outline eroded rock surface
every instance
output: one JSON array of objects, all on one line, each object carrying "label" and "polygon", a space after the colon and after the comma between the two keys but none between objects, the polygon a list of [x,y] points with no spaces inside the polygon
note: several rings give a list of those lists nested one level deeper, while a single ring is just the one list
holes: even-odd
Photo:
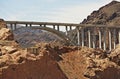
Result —
[{"label": "eroded rock surface", "polygon": [[[114,60],[114,56],[115,57],[119,55],[117,54],[111,55],[117,50],[119,49],[115,49],[112,53],[111,51],[111,54],[107,54],[107,52],[99,49],[95,49],[84,47],[83,48],[79,48],[79,51],[77,50],[70,51],[63,54],[61,56],[63,60],[58,62],[60,63],[59,64],[61,68],[69,79],[120,79],[120,66],[116,62],[117,59],[118,62],[119,58],[115,58],[116,60]],[[69,48],[64,48],[64,50],[67,49]],[[111,58],[112,56],[113,58],[113,59]]]},{"label": "eroded rock surface", "polygon": [[13,40],[14,39],[13,34],[10,30],[11,29],[6,28],[6,24],[3,19],[0,19],[0,40]]},{"label": "eroded rock surface", "polygon": [[0,47],[0,49],[2,53],[5,52],[7,52],[2,55],[1,57],[0,55],[0,79],[68,79],[62,71],[57,63],[57,60],[59,60],[59,57],[57,53],[53,50],[52,49],[52,48],[46,45],[41,46],[43,47],[40,46],[38,52],[39,52],[38,54],[27,52],[29,51],[25,50],[18,49],[13,46],[6,46]]},{"label": "eroded rock surface", "polygon": [[102,7],[98,10],[92,12],[87,18],[88,19],[83,19],[85,20],[81,23],[86,24],[101,24],[105,25],[103,24],[107,25],[105,24],[110,25],[120,25],[120,2],[118,1],[112,1],[112,2]]}]

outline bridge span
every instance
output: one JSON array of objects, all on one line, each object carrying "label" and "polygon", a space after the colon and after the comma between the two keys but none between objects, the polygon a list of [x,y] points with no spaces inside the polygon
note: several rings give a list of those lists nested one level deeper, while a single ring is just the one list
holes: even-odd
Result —
[{"label": "bridge span", "polygon": [[[107,50],[115,49],[116,45],[116,44],[120,44],[120,26],[116,26],[104,25],[99,25],[85,24],[81,24],[65,23],[61,23],[45,22],[36,22],[20,21],[5,21],[7,24],[7,28],[10,28],[11,30],[15,30],[22,27],[27,27],[35,29],[39,29],[46,30],[55,34],[62,38],[67,42],[68,42],[72,45],[85,46],[92,48],[98,48],[102,49]],[[65,28],[65,30],[64,31],[59,28]]]}]

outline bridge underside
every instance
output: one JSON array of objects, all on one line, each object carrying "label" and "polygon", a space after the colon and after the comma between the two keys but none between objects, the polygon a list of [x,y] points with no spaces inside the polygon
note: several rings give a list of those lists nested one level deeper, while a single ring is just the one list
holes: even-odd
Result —
[{"label": "bridge underside", "polygon": [[[57,35],[61,38],[66,42],[72,45],[82,46],[86,46],[92,48],[98,48],[106,50],[110,50],[115,48],[116,46],[116,44],[120,44],[120,28],[119,26],[115,26],[99,25],[81,24],[77,24],[61,23],[56,23],[40,22],[32,22],[16,21],[6,21],[6,22],[8,26],[6,27],[12,28],[10,29],[14,30],[21,27],[20,26],[20,25],[24,25],[24,27],[29,27],[35,29],[40,29],[48,31],[53,33]],[[60,28],[65,28],[65,30],[60,30]],[[53,27],[48,27],[51,26]]]}]

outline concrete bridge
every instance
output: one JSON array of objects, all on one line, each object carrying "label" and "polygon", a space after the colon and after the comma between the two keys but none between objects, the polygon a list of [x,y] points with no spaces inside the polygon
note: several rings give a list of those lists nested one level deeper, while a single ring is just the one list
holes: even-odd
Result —
[{"label": "concrete bridge", "polygon": [[[87,46],[91,48],[98,48],[106,50],[110,50],[115,48],[116,46],[116,44],[120,44],[120,26],[114,26],[102,25],[98,25],[84,24],[80,24],[64,23],[60,23],[44,22],[35,22],[19,21],[6,21],[7,25],[7,28],[10,28],[11,30],[15,30],[22,27],[27,27],[35,29],[39,29],[46,30],[59,36],[60,37],[66,42],[72,45],[85,46]],[[63,29],[64,27],[64,31]]]}]

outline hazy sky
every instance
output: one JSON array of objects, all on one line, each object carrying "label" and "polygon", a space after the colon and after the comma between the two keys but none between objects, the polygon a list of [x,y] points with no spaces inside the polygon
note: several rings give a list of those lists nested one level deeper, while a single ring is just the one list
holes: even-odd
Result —
[{"label": "hazy sky", "polygon": [[[75,23],[79,23],[90,14],[93,10],[97,10],[102,6],[106,4],[107,4],[113,0],[0,0],[0,17],[6,20],[15,20],[30,21],[34,21],[47,22],[45,21],[54,22],[60,22]],[[120,1],[120,0],[117,0],[119,1]]]}]

